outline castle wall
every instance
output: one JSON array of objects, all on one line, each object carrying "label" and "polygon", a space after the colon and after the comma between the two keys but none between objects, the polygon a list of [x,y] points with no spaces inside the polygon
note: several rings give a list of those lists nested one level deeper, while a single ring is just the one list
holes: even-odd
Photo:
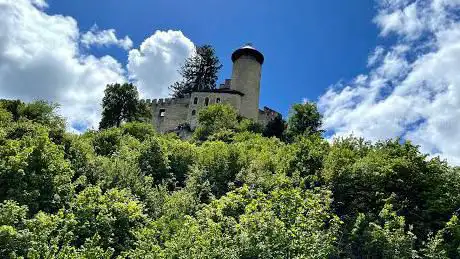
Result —
[{"label": "castle wall", "polygon": [[245,117],[251,119],[258,120],[259,102],[260,85],[261,75],[261,64],[257,61],[255,57],[248,55],[243,55],[233,62],[233,69],[231,83],[231,89],[239,91],[245,94],[242,98],[241,105],[240,114]]},{"label": "castle wall", "polygon": [[172,131],[176,129],[180,125],[188,122],[187,119],[190,101],[190,96],[186,96],[185,98],[174,98],[156,99],[152,100],[152,122],[154,126],[159,132],[164,133]]},{"label": "castle wall", "polygon": [[259,110],[258,117],[258,123],[263,124],[261,125],[265,126],[272,120],[279,116],[281,116],[281,114],[265,106],[263,110]]},{"label": "castle wall", "polygon": [[[195,129],[197,125],[197,120],[199,112],[204,108],[208,106],[205,105],[205,99],[209,97],[209,101],[208,105],[216,104],[217,98],[220,98],[220,102],[223,103],[229,104],[234,107],[239,112],[241,105],[241,96],[237,94],[231,93],[207,92],[195,92],[191,95],[187,120],[191,128]],[[197,104],[194,103],[195,98],[197,98]],[[194,115],[192,114],[195,110]]]},{"label": "castle wall", "polygon": [[250,45],[247,45],[235,51],[232,55],[233,66],[232,79],[226,79],[225,83],[221,84],[219,89],[195,92],[183,98],[176,99],[170,98],[147,101],[151,105],[153,114],[152,118],[153,124],[159,132],[165,133],[174,131],[179,134],[190,134],[185,128],[179,128],[180,125],[188,124],[191,130],[196,129],[199,112],[204,108],[217,102],[230,104],[242,116],[253,120],[265,125],[270,121],[282,115],[266,106],[263,110],[259,110],[259,101],[261,74],[262,65],[264,62],[264,56]]}]

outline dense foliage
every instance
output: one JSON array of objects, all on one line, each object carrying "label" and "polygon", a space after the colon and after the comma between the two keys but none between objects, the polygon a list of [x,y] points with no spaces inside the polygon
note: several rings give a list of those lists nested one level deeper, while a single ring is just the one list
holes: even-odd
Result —
[{"label": "dense foliage", "polygon": [[136,86],[130,83],[125,83],[123,84],[110,84],[106,86],[105,93],[102,103],[102,118],[99,127],[101,129],[106,129],[114,126],[119,127],[123,122],[144,121],[149,121],[151,116],[147,103],[143,100],[139,100],[139,94]]},{"label": "dense foliage", "polygon": [[409,142],[390,140],[372,143],[353,137],[326,141],[319,130],[320,121],[315,106],[307,103],[295,105],[288,121],[287,132],[283,133],[284,122],[280,120],[269,131],[248,120],[239,118],[227,105],[214,105],[199,114],[200,127],[191,140],[180,140],[176,135],[160,135],[147,123],[131,122],[107,129],[76,134],[66,133],[63,121],[55,112],[56,106],[43,102],[26,103],[2,100],[0,104],[0,258],[287,258],[460,258],[460,224],[457,213],[460,207],[460,170],[422,153]]},{"label": "dense foliage", "polygon": [[201,46],[198,46],[194,54],[185,60],[185,62],[178,71],[183,78],[169,87],[172,92],[172,97],[183,97],[184,95],[192,93],[193,91],[215,89],[219,71],[222,67],[218,57],[216,56],[214,48],[209,45],[205,45]]}]

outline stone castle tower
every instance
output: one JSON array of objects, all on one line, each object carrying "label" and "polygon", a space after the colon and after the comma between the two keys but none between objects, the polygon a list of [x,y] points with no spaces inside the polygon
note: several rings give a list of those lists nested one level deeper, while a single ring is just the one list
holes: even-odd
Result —
[{"label": "stone castle tower", "polygon": [[241,99],[240,114],[245,117],[256,120],[258,119],[259,98],[260,92],[261,71],[264,60],[264,56],[249,44],[237,50],[232,54],[233,68],[231,82],[231,89],[244,93]]},{"label": "stone castle tower", "polygon": [[151,104],[153,117],[152,122],[159,132],[182,132],[184,125],[188,125],[192,131],[197,125],[197,117],[200,110],[212,104],[219,103],[225,103],[229,104],[235,108],[241,116],[251,119],[265,125],[271,120],[280,115],[279,113],[267,107],[262,110],[259,109],[259,100],[261,84],[261,72],[264,61],[264,56],[249,43],[233,52],[231,58],[233,62],[233,69],[231,79],[227,79],[218,88],[196,91],[183,98],[171,98],[148,100],[146,101]]}]

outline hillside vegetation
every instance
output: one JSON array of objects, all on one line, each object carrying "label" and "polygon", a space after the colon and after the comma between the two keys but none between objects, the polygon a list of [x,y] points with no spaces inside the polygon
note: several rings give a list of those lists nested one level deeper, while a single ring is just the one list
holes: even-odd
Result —
[{"label": "hillside vegetation", "polygon": [[351,136],[329,142],[322,137],[320,116],[314,104],[298,104],[293,107],[284,132],[281,119],[266,128],[240,117],[227,105],[214,105],[199,113],[200,126],[191,140],[182,140],[173,134],[159,135],[150,124],[134,121],[98,131],[91,130],[79,135],[66,132],[64,120],[56,114],[54,105],[44,102],[26,103],[2,100],[0,106],[0,258],[313,258],[460,258],[460,223],[457,215],[460,207],[460,170],[437,158],[430,158],[409,142],[390,140],[373,143]]}]

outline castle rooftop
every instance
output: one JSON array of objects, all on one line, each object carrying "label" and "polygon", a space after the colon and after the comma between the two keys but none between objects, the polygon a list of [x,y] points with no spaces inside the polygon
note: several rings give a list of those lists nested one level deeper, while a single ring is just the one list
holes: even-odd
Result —
[{"label": "castle rooftop", "polygon": [[250,44],[247,44],[233,52],[232,57],[231,57],[233,62],[234,62],[239,58],[244,55],[248,55],[252,56],[262,65],[264,61],[264,57],[263,54],[256,49]]},{"label": "castle rooftop", "polygon": [[245,94],[239,91],[227,88],[218,88],[214,89],[210,89],[198,90],[194,92],[207,92],[224,93],[237,94],[241,96],[245,96],[243,95]]}]

